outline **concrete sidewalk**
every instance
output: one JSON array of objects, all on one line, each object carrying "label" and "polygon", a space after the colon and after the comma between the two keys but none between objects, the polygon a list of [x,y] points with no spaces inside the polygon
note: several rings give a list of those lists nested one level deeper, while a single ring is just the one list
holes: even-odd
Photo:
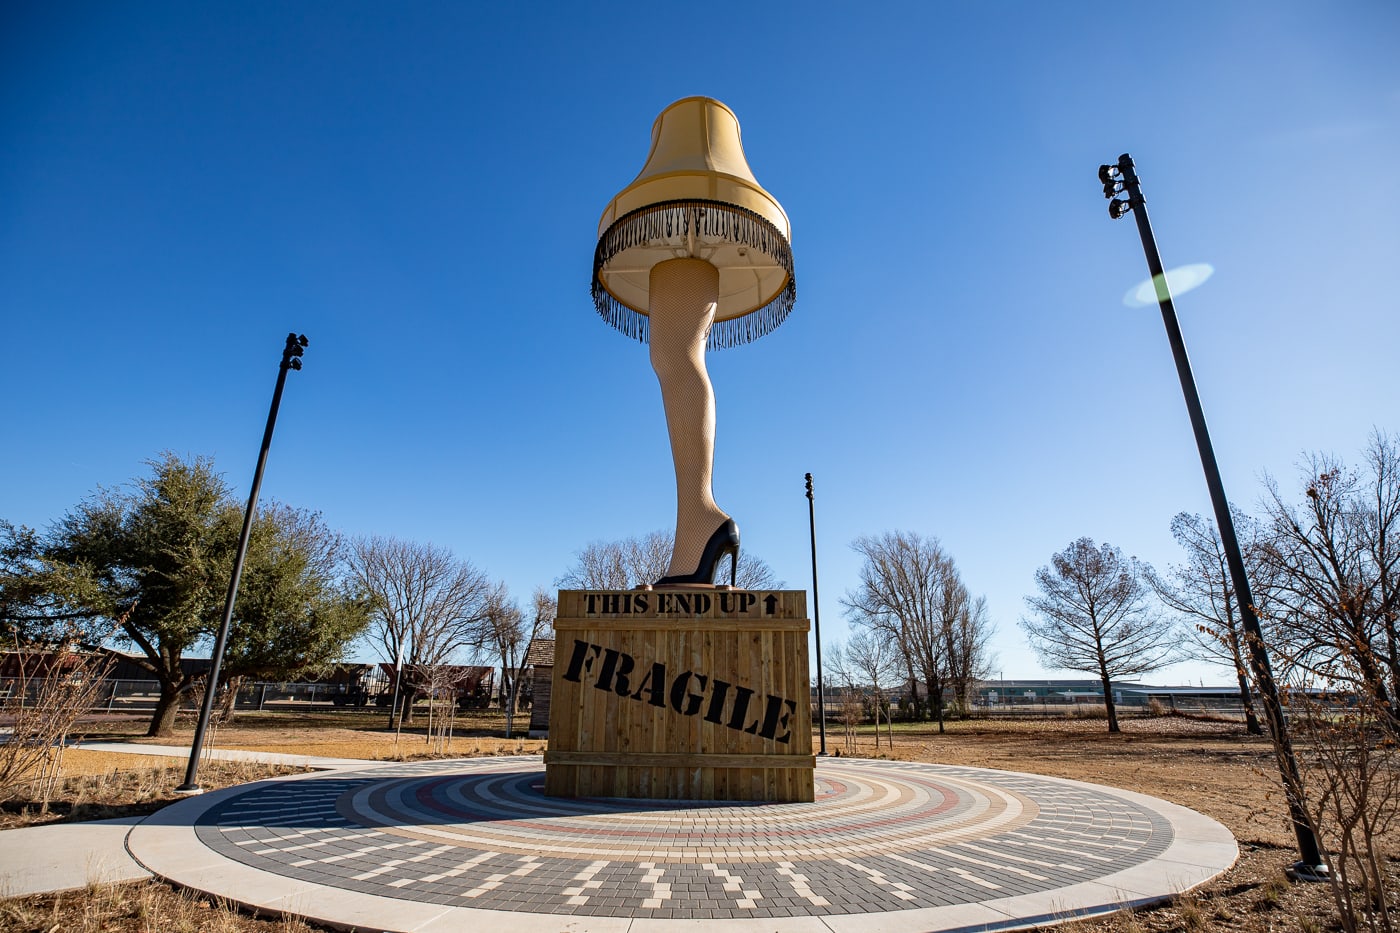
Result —
[{"label": "concrete sidewalk", "polygon": [[[229,749],[205,748],[202,753],[203,757],[216,760],[256,762],[310,768],[316,770],[332,770],[350,767],[361,768],[375,764],[373,760],[350,759]],[[117,742],[84,742],[75,743],[69,747],[95,751],[141,755],[171,757],[187,759],[190,753],[189,747]]]},{"label": "concrete sidewalk", "polygon": [[125,848],[125,839],[131,828],[143,820],[145,816],[132,816],[109,820],[44,825],[6,830],[0,836],[0,899],[84,888],[88,885],[144,879],[152,876],[132,858]]},{"label": "concrete sidewalk", "polygon": [[[0,898],[24,896],[85,888],[88,884],[132,881],[152,876],[131,857],[125,845],[128,832],[146,817],[133,816],[108,820],[51,824],[0,831]],[[394,763],[214,748],[205,750],[203,755],[216,760],[261,762],[328,771],[349,768],[361,769]],[[190,747],[111,742],[80,742],[71,746],[79,749],[143,756],[189,758]]]}]

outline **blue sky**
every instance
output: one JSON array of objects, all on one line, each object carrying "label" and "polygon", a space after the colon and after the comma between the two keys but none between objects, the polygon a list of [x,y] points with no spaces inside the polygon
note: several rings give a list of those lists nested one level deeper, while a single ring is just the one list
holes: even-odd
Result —
[{"label": "blue sky", "polygon": [[[290,377],[263,494],[320,511],[335,528],[447,544],[521,596],[559,576],[585,542],[647,532],[672,521],[673,482],[659,394],[643,348],[600,322],[587,286],[601,208],[641,167],[655,114],[683,95],[714,95],[739,114],[751,167],[792,217],[798,288],[796,312],[769,338],[709,357],[720,409],[715,493],[757,553],[794,589],[811,585],[803,472],[815,473],[824,641],[843,638],[840,597],[857,580],[852,538],[898,528],[940,537],[1000,627],[994,646],[1006,676],[1042,675],[1017,626],[1037,566],[1082,534],[1162,566],[1180,558],[1168,528],[1175,512],[1210,508],[1159,314],[1122,299],[1147,274],[1132,220],[1109,221],[1095,169],[1126,151],[1136,158],[1166,266],[1210,262],[1216,275],[1177,303],[1228,492],[1253,510],[1267,472],[1293,490],[1299,454],[1318,449],[1355,458],[1373,427],[1397,431],[1400,232],[1400,7],[1388,2],[762,4],[713,12],[661,4],[81,3],[14,1],[0,9],[0,391],[7,400],[0,517],[43,527],[100,484],[124,483],[161,449],[209,456],[245,496],[284,335],[307,333],[306,370]],[[1223,680],[1213,669],[1186,664],[1158,679]]]}]

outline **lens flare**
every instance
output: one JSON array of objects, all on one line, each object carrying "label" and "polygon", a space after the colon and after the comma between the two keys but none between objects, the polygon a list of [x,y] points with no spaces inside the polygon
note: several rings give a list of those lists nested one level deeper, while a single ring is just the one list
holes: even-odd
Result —
[{"label": "lens flare", "polygon": [[1154,306],[1159,303],[1159,286],[1165,285],[1164,293],[1160,297],[1165,297],[1165,289],[1173,296],[1178,296],[1198,287],[1212,276],[1214,269],[1210,264],[1198,263],[1178,267],[1167,271],[1163,275],[1143,282],[1135,286],[1126,293],[1123,300],[1128,307],[1139,307]]}]

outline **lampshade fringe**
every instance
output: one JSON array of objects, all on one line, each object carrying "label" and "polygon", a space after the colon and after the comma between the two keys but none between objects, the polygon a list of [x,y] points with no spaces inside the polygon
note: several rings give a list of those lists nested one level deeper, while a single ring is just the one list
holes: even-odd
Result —
[{"label": "lampshade fringe", "polygon": [[731,319],[713,323],[706,346],[714,351],[748,343],[773,331],[786,319],[795,302],[795,283],[792,253],[786,237],[770,221],[756,213],[733,204],[698,199],[661,202],[632,211],[615,221],[600,238],[595,253],[592,282],[592,295],[596,309],[603,320],[627,336],[646,344],[649,339],[648,317],[616,300],[601,284],[600,271],[621,252],[656,241],[694,233],[702,237],[723,240],[759,251],[787,272],[787,286],[768,303],[754,311]]}]

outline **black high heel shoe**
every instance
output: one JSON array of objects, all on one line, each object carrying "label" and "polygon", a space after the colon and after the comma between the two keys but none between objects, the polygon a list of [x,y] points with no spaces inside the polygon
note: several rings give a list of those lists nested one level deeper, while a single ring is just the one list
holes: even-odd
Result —
[{"label": "black high heel shoe", "polygon": [[705,546],[697,568],[694,573],[666,576],[656,581],[654,585],[703,584],[713,584],[715,575],[719,562],[726,554],[731,555],[731,587],[736,586],[740,538],[736,523],[732,518],[725,520],[711,536]]}]

